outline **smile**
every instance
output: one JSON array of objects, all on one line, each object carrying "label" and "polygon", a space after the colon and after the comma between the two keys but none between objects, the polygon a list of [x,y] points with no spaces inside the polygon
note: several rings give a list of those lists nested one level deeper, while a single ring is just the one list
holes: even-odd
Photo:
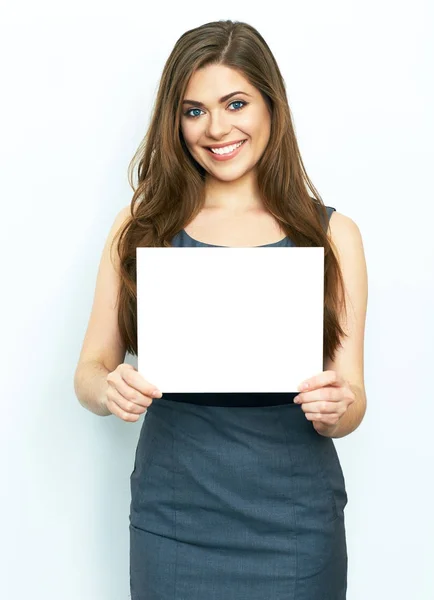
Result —
[{"label": "smile", "polygon": [[248,140],[243,140],[237,143],[218,148],[208,147],[207,150],[216,160],[226,160],[235,156],[239,153],[241,146]]}]

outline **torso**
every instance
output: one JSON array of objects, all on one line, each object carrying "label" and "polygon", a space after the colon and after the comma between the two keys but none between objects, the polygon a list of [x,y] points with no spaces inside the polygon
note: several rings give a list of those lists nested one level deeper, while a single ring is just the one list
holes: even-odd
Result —
[{"label": "torso", "polygon": [[225,213],[214,209],[203,209],[183,230],[194,239],[203,243],[221,246],[239,247],[258,246],[276,243],[285,237],[285,233],[271,214],[263,210],[254,210],[237,215]]}]

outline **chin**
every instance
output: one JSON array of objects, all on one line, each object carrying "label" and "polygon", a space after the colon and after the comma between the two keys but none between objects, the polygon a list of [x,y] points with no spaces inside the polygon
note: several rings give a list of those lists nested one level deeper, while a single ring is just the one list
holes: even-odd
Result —
[{"label": "chin", "polygon": [[221,181],[228,182],[235,181],[245,176],[249,171],[244,169],[243,170],[235,169],[225,173],[219,172],[209,171],[207,170],[208,175],[216,179]]},{"label": "chin", "polygon": [[210,168],[210,164],[203,165],[207,172],[214,177],[223,181],[230,181],[239,179],[248,174],[251,170],[255,168],[255,164],[251,165],[241,164],[236,165],[236,164],[231,165],[228,163],[221,163],[214,166],[213,164]]}]

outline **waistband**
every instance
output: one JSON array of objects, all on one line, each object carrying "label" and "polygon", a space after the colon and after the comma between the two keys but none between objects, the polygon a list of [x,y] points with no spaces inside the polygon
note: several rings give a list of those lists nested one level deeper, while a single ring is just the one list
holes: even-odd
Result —
[{"label": "waistband", "polygon": [[201,405],[215,406],[238,407],[270,406],[294,403],[294,399],[298,392],[292,393],[200,393],[163,393],[162,399],[191,403]]}]

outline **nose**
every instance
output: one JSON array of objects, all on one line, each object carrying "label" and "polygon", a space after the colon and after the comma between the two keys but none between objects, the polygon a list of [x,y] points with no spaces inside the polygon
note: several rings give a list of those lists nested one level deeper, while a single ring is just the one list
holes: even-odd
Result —
[{"label": "nose", "polygon": [[210,115],[207,126],[206,131],[206,135],[212,138],[216,139],[220,139],[230,132],[231,126],[227,116],[220,111],[216,111],[216,112]]}]

